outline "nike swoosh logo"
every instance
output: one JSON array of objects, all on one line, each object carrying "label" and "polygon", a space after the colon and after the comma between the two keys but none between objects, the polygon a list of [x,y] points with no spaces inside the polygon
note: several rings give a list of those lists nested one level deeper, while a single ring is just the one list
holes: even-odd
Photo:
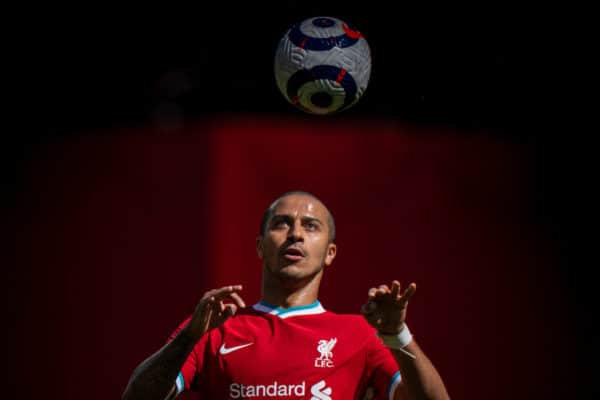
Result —
[{"label": "nike swoosh logo", "polygon": [[253,342],[252,342],[250,343],[249,343],[232,347],[228,348],[225,347],[225,343],[222,344],[219,350],[219,353],[222,355],[228,354],[238,350],[249,346],[253,344]]}]

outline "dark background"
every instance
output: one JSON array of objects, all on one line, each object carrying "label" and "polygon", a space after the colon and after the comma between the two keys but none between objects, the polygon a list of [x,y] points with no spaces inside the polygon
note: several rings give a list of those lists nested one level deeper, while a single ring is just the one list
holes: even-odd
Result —
[{"label": "dark background", "polygon": [[[71,198],[96,193],[95,201],[124,202],[122,212],[145,197],[135,189],[110,189],[116,198],[94,191],[104,183],[74,174],[78,168],[118,182],[120,167],[159,175],[176,194],[190,183],[171,177],[166,162],[177,162],[179,152],[194,149],[227,149],[237,145],[208,135],[191,140],[188,132],[213,131],[230,119],[247,118],[258,143],[270,143],[269,124],[254,121],[274,120],[274,126],[286,130],[286,121],[309,129],[325,130],[356,121],[378,127],[395,124],[427,140],[416,147],[427,154],[429,147],[470,149],[472,139],[490,156],[489,165],[504,166],[503,150],[485,147],[497,141],[520,152],[509,172],[494,172],[509,188],[511,180],[527,182],[511,193],[526,204],[527,215],[504,232],[537,231],[541,250],[531,250],[528,256],[549,259],[527,269],[525,282],[539,295],[533,303],[548,301],[548,315],[532,322],[522,313],[513,323],[524,325],[526,340],[509,347],[523,357],[539,357],[545,364],[527,388],[525,376],[519,381],[512,398],[530,398],[537,390],[554,398],[588,390],[591,373],[586,364],[597,352],[591,333],[594,322],[591,259],[586,251],[593,203],[587,195],[594,181],[590,151],[593,131],[578,128],[572,112],[576,100],[571,91],[579,71],[566,35],[566,16],[547,7],[500,4],[450,6],[351,2],[326,6],[302,2],[278,2],[276,7],[269,5],[212,4],[201,10],[161,6],[79,8],[75,6],[40,9],[20,33],[23,43],[13,61],[21,72],[13,82],[22,88],[17,101],[24,113],[21,127],[5,131],[4,158],[10,165],[4,200],[8,230],[6,244],[16,237],[16,268],[8,270],[5,305],[12,329],[8,330],[9,355],[19,362],[21,378],[10,378],[9,393],[50,393],[49,398],[64,398],[72,384],[74,394],[117,394],[131,369],[188,309],[195,293],[177,294],[168,307],[185,302],[176,316],[165,313],[150,325],[143,312],[134,322],[154,333],[129,354],[122,342],[111,356],[118,368],[92,367],[85,361],[102,359],[104,347],[120,338],[112,330],[131,332],[131,326],[111,326],[111,319],[127,324],[116,303],[150,296],[134,284],[143,270],[120,272],[121,260],[104,275],[101,262],[78,275],[78,265],[98,248],[81,245],[78,251],[56,250],[58,243],[79,238],[77,231],[54,229],[56,221],[71,220],[94,232],[108,211],[78,223],[80,216],[96,215],[94,211],[71,210],[80,203]],[[332,15],[351,23],[364,34],[372,49],[373,70],[367,93],[354,108],[323,120],[305,115],[285,102],[274,83],[272,61],[277,42],[290,25],[313,15]],[[199,190],[194,198],[207,207],[229,202],[219,196],[238,192],[223,189],[210,178],[220,152],[206,150],[199,179],[218,196]],[[460,377],[460,363],[474,363],[468,356],[459,362],[434,345],[454,393],[469,394],[469,376]],[[481,357],[478,368],[490,370],[502,386],[502,373],[493,364],[524,373],[532,371],[518,365],[519,357],[501,361]],[[277,184],[270,190],[256,190],[255,211],[286,186]],[[182,204],[199,224],[207,217],[206,210],[190,201]],[[238,174],[224,176],[222,182],[243,184],[248,166],[240,161]],[[505,215],[495,207],[504,203],[492,193],[485,206],[488,215]],[[313,185],[344,211],[342,199],[327,191],[328,182]],[[527,287],[518,286],[518,294],[507,303],[518,309],[527,298]],[[500,281],[508,285],[526,263],[521,258]],[[86,380],[79,364],[95,375],[114,372],[103,386],[102,379]],[[164,215],[163,228],[178,228],[168,217],[170,212],[159,208],[156,215]],[[551,344],[528,352],[538,334]],[[117,159],[108,168],[102,162],[104,149]],[[345,143],[368,143],[369,128],[361,139],[338,139]],[[207,259],[189,255],[187,270]],[[251,146],[252,140],[233,136],[238,147]],[[470,162],[459,160],[457,173],[469,171]],[[443,298],[440,294],[427,304],[430,313]],[[501,332],[498,338],[480,337],[478,343],[503,341]],[[80,351],[86,342],[82,337],[90,337],[91,354]],[[206,234],[189,227],[181,230],[201,238]],[[498,304],[488,298],[479,305],[482,316],[486,306]],[[169,154],[160,164],[153,160],[162,150]],[[151,276],[140,280],[155,284],[165,277]],[[378,148],[364,160],[376,164]],[[133,230],[130,234],[148,242],[149,236]],[[123,340],[130,344],[134,333],[123,333]],[[154,223],[141,218],[139,230]],[[111,288],[111,282],[124,280],[123,287]],[[472,390],[481,398],[483,382]],[[220,273],[208,272],[203,277],[221,278]],[[380,187],[379,195],[398,194]],[[97,329],[101,317],[109,328]],[[497,395],[510,393],[510,388],[501,388]],[[549,375],[546,388],[537,387]],[[499,326],[511,325],[513,321],[500,321]],[[359,173],[359,166],[346,169]]]},{"label": "dark background", "polygon": [[[557,19],[560,9],[503,3],[438,5],[397,4],[368,6],[360,2],[346,2],[342,5],[287,1],[273,8],[240,3],[211,5],[201,10],[156,5],[143,8],[106,6],[82,11],[75,6],[42,9],[31,17],[30,30],[22,29],[19,34],[32,42],[22,48],[22,61],[30,74],[24,84],[32,83],[29,100],[50,133],[73,131],[131,121],[144,121],[156,116],[158,106],[165,102],[176,103],[187,118],[217,111],[268,113],[290,113],[273,84],[272,57],[279,39],[291,24],[313,15],[336,15],[358,26],[369,40],[378,74],[373,74],[368,96],[349,114],[387,116],[412,121],[436,121],[467,126],[519,129],[530,136],[540,133],[540,123],[552,125],[547,116],[566,113],[562,106],[576,99],[565,98],[567,87],[575,83],[576,62],[568,24],[568,9]],[[535,126],[523,126],[526,121]]]}]

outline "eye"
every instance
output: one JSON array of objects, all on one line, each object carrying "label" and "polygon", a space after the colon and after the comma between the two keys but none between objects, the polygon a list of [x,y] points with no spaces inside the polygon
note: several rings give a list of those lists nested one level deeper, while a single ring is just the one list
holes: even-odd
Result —
[{"label": "eye", "polygon": [[306,229],[312,231],[318,230],[319,227],[317,223],[315,222],[307,222],[305,225]]},{"label": "eye", "polygon": [[277,220],[272,222],[272,229],[284,229],[288,227],[289,225],[289,223],[285,220]]}]

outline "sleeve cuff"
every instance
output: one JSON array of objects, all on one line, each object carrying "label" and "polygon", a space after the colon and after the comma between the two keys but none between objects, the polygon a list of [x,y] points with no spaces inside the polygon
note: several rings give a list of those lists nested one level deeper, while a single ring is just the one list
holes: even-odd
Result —
[{"label": "sleeve cuff", "polygon": [[401,381],[401,375],[399,371],[397,371],[393,376],[389,383],[387,391],[388,397],[389,400],[393,400],[395,392],[398,386]]},{"label": "sleeve cuff", "polygon": [[179,394],[185,390],[185,382],[182,373],[180,372],[177,377],[176,380],[177,394]]}]

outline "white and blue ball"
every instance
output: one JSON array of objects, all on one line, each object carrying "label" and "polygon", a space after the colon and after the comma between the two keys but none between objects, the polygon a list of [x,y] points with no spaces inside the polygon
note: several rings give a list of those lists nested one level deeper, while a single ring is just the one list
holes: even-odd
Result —
[{"label": "white and blue ball", "polygon": [[321,16],[307,19],[291,27],[281,39],[277,48],[274,66],[276,82],[283,96],[292,104],[309,113],[322,115],[335,113],[352,107],[363,95],[368,85],[371,71],[371,57],[369,45],[361,33],[342,20],[331,17]]}]

